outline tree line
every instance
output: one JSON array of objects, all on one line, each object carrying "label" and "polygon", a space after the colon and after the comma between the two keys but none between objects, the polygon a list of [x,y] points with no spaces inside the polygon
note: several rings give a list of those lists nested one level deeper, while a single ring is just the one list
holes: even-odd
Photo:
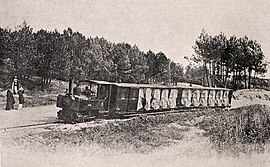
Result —
[{"label": "tree line", "polygon": [[237,36],[226,37],[224,33],[221,33],[213,36],[209,34],[204,30],[196,40],[193,48],[196,54],[191,58],[194,62],[202,64],[201,65],[203,80],[204,84],[208,86],[221,86],[225,87],[230,86],[235,89],[242,88],[251,88],[251,80],[253,74],[254,79],[257,74],[263,74],[267,72],[267,64],[263,62],[265,57],[260,44],[255,40],[250,39],[246,36],[238,38]]},{"label": "tree line", "polygon": [[78,79],[91,79],[118,82],[147,83],[158,82],[179,82],[183,77],[183,66],[170,60],[163,52],[155,53],[150,50],[146,53],[140,50],[136,45],[132,46],[127,43],[112,43],[103,38],[95,37],[87,37],[79,32],[75,32],[70,28],[66,29],[61,33],[56,30],[50,31],[41,29],[36,32],[25,22],[18,26],[13,30],[0,27],[0,74],[2,85],[7,86],[16,74],[22,81],[31,79],[34,76],[39,76],[42,87],[50,84],[53,78],[64,80],[71,78]]},{"label": "tree line", "polygon": [[208,86],[214,86],[240,88],[243,83],[245,88],[250,88],[252,75],[261,74],[266,72],[266,65],[264,62],[264,56],[261,47],[256,40],[252,40],[247,37],[238,38],[235,36],[227,37],[222,33],[214,36],[210,35],[203,30],[193,46],[195,53],[190,60],[201,65],[197,66],[188,65],[185,70],[181,64],[173,62],[162,52],[155,53],[150,50],[146,53],[142,51],[135,45],[132,46],[127,43],[113,43],[102,37],[87,37],[79,32],[75,32],[70,28],[64,29],[62,33],[57,30],[50,31],[41,29],[36,32],[25,22],[13,30],[0,27],[0,87],[7,88],[15,75],[22,81],[26,81],[37,76],[41,78],[39,83],[42,89],[50,84],[52,79],[67,80],[71,78],[76,79],[90,79],[117,82],[146,83],[169,83],[186,82]]}]

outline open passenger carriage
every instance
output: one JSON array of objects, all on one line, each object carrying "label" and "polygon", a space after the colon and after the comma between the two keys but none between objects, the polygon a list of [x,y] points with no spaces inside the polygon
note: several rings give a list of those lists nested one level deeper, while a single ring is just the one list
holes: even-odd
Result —
[{"label": "open passenger carriage", "polygon": [[58,113],[58,118],[67,122],[81,122],[101,116],[108,116],[113,118],[125,115],[140,113],[145,113],[161,111],[166,111],[174,109],[182,109],[208,107],[230,107],[231,96],[232,92],[230,89],[205,87],[199,86],[172,86],[152,84],[117,83],[92,80],[82,80],[77,88],[80,93],[73,91],[74,84],[70,81],[69,88],[69,92],[65,95],[59,95],[57,99],[57,107],[63,108]]}]

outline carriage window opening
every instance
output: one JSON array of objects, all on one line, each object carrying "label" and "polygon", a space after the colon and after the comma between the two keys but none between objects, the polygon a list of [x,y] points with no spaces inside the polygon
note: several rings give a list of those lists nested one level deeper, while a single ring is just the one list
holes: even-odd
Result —
[{"label": "carriage window opening", "polygon": [[137,99],[138,94],[138,90],[134,89],[131,89],[130,92],[130,99],[134,100]]},{"label": "carriage window opening", "polygon": [[108,85],[100,85],[99,92],[99,99],[104,99],[108,97],[108,93],[109,87]]},{"label": "carriage window opening", "polygon": [[88,97],[86,98],[96,99],[97,97],[97,88],[98,88],[97,84],[93,83],[83,83],[85,82],[81,83],[81,89],[82,93],[81,93],[82,95]]},{"label": "carriage window opening", "polygon": [[118,88],[118,99],[127,99],[128,97],[128,89],[126,88]]},{"label": "carriage window opening", "polygon": [[96,98],[97,98],[98,89],[98,85],[95,83],[91,83],[91,88],[90,89],[91,93],[91,97]]}]

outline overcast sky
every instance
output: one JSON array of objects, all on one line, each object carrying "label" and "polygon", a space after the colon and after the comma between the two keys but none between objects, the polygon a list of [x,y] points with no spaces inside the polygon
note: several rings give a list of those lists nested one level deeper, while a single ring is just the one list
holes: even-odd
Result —
[{"label": "overcast sky", "polygon": [[[251,39],[256,40],[261,44],[266,59],[270,62],[270,0],[154,0],[55,0],[0,0],[0,26],[6,28],[6,27],[13,28],[17,25],[23,24],[24,19],[36,31],[42,29],[52,30],[56,29],[62,32],[66,27],[71,27],[74,31],[78,31],[87,36],[96,36],[103,37],[112,42],[126,42],[132,45],[136,44],[140,49],[146,52],[150,49],[156,53],[160,51],[164,52],[166,56],[175,61],[183,64],[187,64],[183,57],[192,55],[194,52],[192,48],[195,40],[199,35],[203,29],[213,35],[223,32],[228,36],[235,35],[239,37],[246,35]],[[270,72],[266,75],[270,77]]]}]

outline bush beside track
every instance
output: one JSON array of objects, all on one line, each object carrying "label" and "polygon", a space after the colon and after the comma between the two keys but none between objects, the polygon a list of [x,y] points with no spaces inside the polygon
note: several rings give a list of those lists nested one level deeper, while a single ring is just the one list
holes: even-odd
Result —
[{"label": "bush beside track", "polygon": [[223,112],[219,115],[200,125],[206,132],[207,136],[209,136],[210,140],[218,151],[223,151],[231,153],[243,153],[260,152],[264,152],[267,145],[269,145],[270,133],[270,107],[263,105],[256,104],[258,105],[245,106],[240,108],[233,109],[227,112]]}]

